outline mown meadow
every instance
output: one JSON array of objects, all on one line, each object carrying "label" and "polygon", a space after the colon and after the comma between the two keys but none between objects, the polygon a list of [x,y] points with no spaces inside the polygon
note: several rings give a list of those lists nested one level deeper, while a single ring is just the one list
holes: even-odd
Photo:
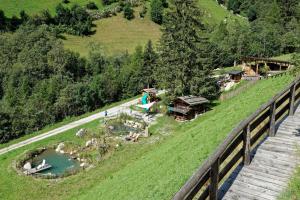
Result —
[{"label": "mown meadow", "polygon": [[[99,163],[92,169],[67,178],[54,181],[36,179],[18,175],[13,167],[14,160],[25,151],[46,145],[53,144],[63,141],[74,140],[74,136],[77,130],[82,127],[71,130],[59,135],[14,151],[0,157],[0,198],[11,199],[128,199],[170,199],[174,194],[184,183],[199,166],[216,148],[224,139],[226,136],[240,121],[248,116],[274,95],[285,87],[288,83],[292,81],[293,77],[289,76],[285,76],[277,78],[264,80],[259,82],[251,88],[235,97],[222,103],[216,102],[212,110],[202,116],[191,122],[183,123],[177,123],[171,118],[166,116],[159,119],[158,123],[152,126],[150,130],[153,134],[148,140],[143,140],[137,144],[125,145],[110,158]],[[81,126],[95,131],[99,125],[99,120]]]}]

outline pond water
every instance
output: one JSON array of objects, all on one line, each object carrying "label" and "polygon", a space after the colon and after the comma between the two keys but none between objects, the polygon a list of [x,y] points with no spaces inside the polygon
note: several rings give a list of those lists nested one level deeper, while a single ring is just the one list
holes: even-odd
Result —
[{"label": "pond water", "polygon": [[65,154],[58,153],[53,149],[48,149],[50,150],[46,150],[42,153],[33,159],[32,166],[35,167],[42,163],[43,160],[46,160],[46,163],[51,165],[52,167],[49,169],[39,172],[41,174],[46,174],[44,175],[50,174],[59,176],[65,174],[63,173],[75,171],[80,169],[80,163],[76,160],[72,159],[69,155]]}]

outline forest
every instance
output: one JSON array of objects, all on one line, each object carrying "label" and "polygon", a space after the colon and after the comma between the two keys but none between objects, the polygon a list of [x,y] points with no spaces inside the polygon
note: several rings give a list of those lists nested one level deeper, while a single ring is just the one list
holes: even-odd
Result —
[{"label": "forest", "polygon": [[[135,96],[145,87],[152,86],[169,89],[170,98],[180,95],[186,95],[191,94],[204,96],[210,99],[216,99],[219,93],[216,82],[211,76],[214,68],[231,66],[243,56],[255,56],[270,57],[299,51],[300,37],[300,3],[296,0],[274,0],[261,1],[257,0],[249,1],[238,0],[218,1],[236,14],[247,19],[247,23],[241,23],[231,19],[226,19],[217,26],[211,26],[203,23],[203,14],[196,4],[194,0],[175,0],[163,11],[163,15],[158,17],[158,23],[162,22],[162,36],[159,44],[156,48],[150,40],[145,47],[138,46],[133,54],[124,53],[111,56],[107,56],[99,44],[91,44],[89,55],[85,58],[74,52],[64,49],[61,41],[62,33],[80,35],[91,34],[92,20],[84,8],[77,5],[69,9],[60,4],[56,7],[56,15],[52,16],[44,10],[40,15],[30,16],[23,12],[17,17],[9,18],[5,16],[5,12],[0,11],[0,83],[0,143],[6,142],[12,139],[41,129],[47,125],[60,121],[69,116],[77,116],[103,106],[109,103]],[[151,5],[155,5],[158,0],[152,0]],[[184,15],[188,20],[184,20],[180,15]],[[188,12],[185,11],[188,4]]]}]

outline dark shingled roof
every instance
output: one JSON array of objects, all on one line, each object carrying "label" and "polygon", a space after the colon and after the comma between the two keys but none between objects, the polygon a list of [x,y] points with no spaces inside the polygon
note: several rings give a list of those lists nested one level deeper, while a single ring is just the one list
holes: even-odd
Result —
[{"label": "dark shingled roof", "polygon": [[192,95],[188,96],[179,97],[176,99],[179,99],[183,101],[191,106],[192,106],[198,105],[210,102],[205,98],[200,96],[195,96]]},{"label": "dark shingled roof", "polygon": [[239,70],[234,70],[227,73],[230,75],[238,75],[244,73],[243,71]]}]

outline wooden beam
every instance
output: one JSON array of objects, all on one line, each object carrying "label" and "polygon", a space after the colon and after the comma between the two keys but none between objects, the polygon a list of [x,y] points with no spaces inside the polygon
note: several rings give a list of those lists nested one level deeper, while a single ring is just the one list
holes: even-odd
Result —
[{"label": "wooden beam", "polygon": [[269,136],[273,137],[274,135],[275,137],[275,133],[276,129],[275,131],[276,115],[276,102],[275,100],[273,104],[271,104],[270,109],[270,123]]},{"label": "wooden beam", "polygon": [[210,177],[211,181],[210,179],[209,195],[209,199],[212,200],[217,200],[218,198],[218,191],[219,175],[219,159],[218,159],[212,164],[211,168]]},{"label": "wooden beam", "polygon": [[295,104],[294,106],[295,102],[295,97],[296,83],[290,88],[290,101],[289,99],[290,105],[289,112],[289,116],[293,116],[294,114],[295,108]]},{"label": "wooden beam", "polygon": [[250,145],[251,137],[251,132],[250,125],[249,123],[245,129],[244,128],[243,135],[243,144],[244,156],[243,154],[244,163],[245,165],[249,165],[251,161],[250,155],[251,153],[251,147],[250,149],[251,143]]}]

